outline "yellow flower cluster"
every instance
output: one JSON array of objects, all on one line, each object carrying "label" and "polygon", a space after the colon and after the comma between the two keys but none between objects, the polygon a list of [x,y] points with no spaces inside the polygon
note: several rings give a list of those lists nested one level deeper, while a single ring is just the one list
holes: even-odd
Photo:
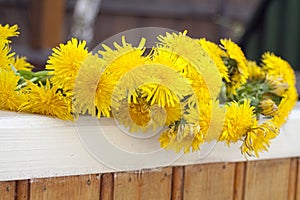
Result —
[{"label": "yellow flower cluster", "polygon": [[[218,45],[203,38],[195,39],[187,36],[187,31],[180,33],[169,33],[157,36],[158,42],[147,54],[145,45],[146,41],[143,37],[138,46],[134,47],[123,38],[121,44],[114,43],[113,48],[102,44],[102,49],[95,53],[89,52],[84,41],[79,41],[74,38],[54,49],[52,54],[47,62],[46,71],[32,72],[32,67],[24,57],[20,57],[11,51],[9,38],[19,34],[17,26],[7,26],[0,26],[0,109],[27,112],[51,116],[66,120],[73,120],[81,114],[88,114],[94,117],[113,117],[123,126],[132,132],[145,132],[164,127],[159,139],[162,148],[187,152],[200,150],[201,144],[215,140],[225,142],[229,145],[236,142],[241,141],[241,150],[243,154],[251,156],[258,156],[261,151],[267,150],[271,140],[279,134],[279,127],[283,124],[298,98],[295,87],[295,79],[293,71],[287,62],[271,53],[265,53],[262,57],[262,63],[259,67],[255,62],[247,60],[240,47],[229,39],[222,39]],[[262,116],[266,122],[259,123]]]},{"label": "yellow flower cluster", "polygon": [[[19,34],[17,25],[12,26],[6,25],[4,26],[0,25],[0,109],[14,111],[20,111],[33,113],[52,116],[67,120],[73,119],[73,116],[71,112],[71,99],[64,96],[63,94],[59,92],[59,86],[52,86],[47,78],[47,72],[32,72],[33,65],[26,61],[26,57],[21,57],[12,52],[10,45],[11,41],[10,38],[17,36]],[[46,85],[42,85],[43,78]]]}]

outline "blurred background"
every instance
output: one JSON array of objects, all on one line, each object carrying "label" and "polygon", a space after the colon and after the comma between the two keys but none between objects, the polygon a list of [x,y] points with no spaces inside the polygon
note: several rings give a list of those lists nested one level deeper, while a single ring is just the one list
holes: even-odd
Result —
[{"label": "blurred background", "polygon": [[289,61],[295,70],[300,71],[300,31],[300,0],[294,0],[179,0],[62,0],[0,0],[0,24],[19,24],[21,35],[13,40],[13,50],[19,54],[28,58],[30,62],[39,68],[43,68],[47,58],[51,53],[51,49],[73,37],[87,40],[90,51],[99,43],[113,35],[132,28],[152,26],[172,29],[178,31],[188,30],[188,35],[195,37],[205,37],[209,40],[216,42],[221,38],[231,38],[241,46],[248,58],[259,61],[261,54],[266,51],[271,51]]}]

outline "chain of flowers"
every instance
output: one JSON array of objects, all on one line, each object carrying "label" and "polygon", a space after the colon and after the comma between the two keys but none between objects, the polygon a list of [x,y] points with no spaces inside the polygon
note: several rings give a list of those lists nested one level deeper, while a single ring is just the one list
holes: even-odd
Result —
[{"label": "chain of flowers", "polygon": [[74,120],[80,114],[87,114],[97,117],[114,117],[132,132],[145,131],[150,128],[154,130],[161,126],[167,127],[160,135],[159,142],[163,148],[187,152],[200,150],[201,144],[214,140],[225,142],[229,145],[238,141],[242,141],[241,152],[245,155],[258,157],[260,152],[268,150],[270,140],[278,136],[280,126],[285,123],[289,113],[296,103],[298,97],[294,72],[288,62],[269,52],[263,53],[260,65],[253,61],[247,60],[240,47],[229,39],[221,39],[219,45],[202,38],[198,39],[187,36],[187,32],[179,33],[168,33],[158,36],[158,43],[149,53],[145,53],[145,40],[141,39],[140,44],[135,48],[122,37],[122,44],[115,44],[113,49],[103,44],[103,49],[95,54],[88,51],[85,41],[79,41],[73,38],[65,44],[60,44],[53,52],[48,61],[44,71],[32,72],[33,67],[24,57],[20,57],[11,51],[11,37],[18,36],[18,26],[0,25],[0,109],[4,110],[34,113],[59,118],[63,120]]}]

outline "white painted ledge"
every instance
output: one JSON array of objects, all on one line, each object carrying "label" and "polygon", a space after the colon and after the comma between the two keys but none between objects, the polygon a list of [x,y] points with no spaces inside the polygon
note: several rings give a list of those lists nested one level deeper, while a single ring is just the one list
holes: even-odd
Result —
[{"label": "white painted ledge", "polygon": [[[118,158],[122,168],[114,169],[110,168],[100,162],[91,155],[83,144],[78,133],[78,129],[74,125],[74,123],[61,121],[56,119],[35,115],[10,112],[0,111],[0,181],[7,180],[16,180],[45,177],[76,175],[108,172],[134,170],[138,170],[148,168],[162,167],[166,165],[164,162],[156,161],[153,165],[149,166],[145,165],[141,162],[132,167],[125,164],[122,167],[125,158]],[[280,135],[272,141],[269,152],[262,153],[260,159],[266,159],[290,157],[300,157],[300,104],[299,102],[292,112],[287,123],[282,127]],[[218,143],[208,155],[201,159],[198,153],[185,154],[177,160],[168,165],[182,165],[215,162],[228,162],[245,161],[245,159],[240,153],[239,148],[240,144],[233,145],[229,148],[222,143]],[[104,130],[112,132],[112,140],[116,139],[116,141],[130,149],[133,143],[126,142],[126,138],[120,138],[116,134],[118,127],[113,125],[111,120],[105,119],[103,123]],[[104,152],[109,158],[110,152]],[[145,152],[149,147],[144,147]],[[210,145],[208,144],[204,149]]]}]

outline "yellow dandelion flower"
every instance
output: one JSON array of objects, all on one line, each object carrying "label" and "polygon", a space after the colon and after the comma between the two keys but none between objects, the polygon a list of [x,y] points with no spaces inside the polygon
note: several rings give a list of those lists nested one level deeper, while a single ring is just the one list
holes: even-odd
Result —
[{"label": "yellow dandelion flower", "polygon": [[196,132],[193,138],[191,145],[191,150],[192,152],[197,151],[201,150],[200,149],[200,145],[204,143],[205,141],[204,135],[202,131],[197,131],[199,132]]},{"label": "yellow dandelion flower", "polygon": [[0,69],[9,70],[11,70],[10,64],[11,62],[11,60],[15,53],[10,53],[10,47],[2,43],[2,45],[0,42]]},{"label": "yellow dandelion flower", "polygon": [[118,78],[115,80],[119,80],[124,74],[137,67],[145,65],[150,58],[146,56],[142,56],[145,50],[145,39],[141,39],[140,43],[138,47],[132,47],[132,45],[126,42],[124,35],[122,38],[122,43],[121,47],[118,43],[114,43],[114,47],[117,49],[112,49],[105,45],[103,45],[104,50],[99,52],[102,56],[107,65],[106,70],[107,73],[111,73]]},{"label": "yellow dandelion flower", "polygon": [[169,106],[161,107],[156,104],[150,107],[151,111],[151,117],[153,120],[156,125],[157,123],[157,127],[165,125],[168,126],[180,120],[182,116],[182,110],[183,110],[182,106],[178,103],[174,105],[176,106]]},{"label": "yellow dandelion flower", "polygon": [[222,59],[222,57],[226,57],[226,53],[221,49],[215,43],[208,41],[204,38],[201,38],[199,41],[202,47],[208,54],[215,63],[219,71],[221,76],[226,82],[230,82],[229,76],[228,73],[228,69],[225,65]]},{"label": "yellow dandelion flower", "polygon": [[263,70],[267,71],[265,72],[272,76],[282,76],[285,82],[289,84],[289,86],[293,86],[296,84],[296,80],[295,75],[293,70],[287,61],[284,60],[270,52],[267,52],[262,55]]},{"label": "yellow dandelion flower", "polygon": [[278,106],[279,114],[273,118],[273,122],[279,126],[285,123],[289,113],[293,108],[298,100],[298,96],[297,91],[295,86],[296,82],[295,75],[293,70],[287,61],[284,60],[270,52],[265,52],[262,57],[263,68],[269,75],[266,82],[269,84],[272,89],[272,93],[281,96],[282,98]]},{"label": "yellow dandelion flower", "polygon": [[169,106],[175,106],[175,104],[178,104],[180,100],[179,99],[175,93],[167,87],[159,84],[146,84],[148,85],[141,86],[140,89],[142,89],[144,93],[147,98],[146,100],[152,105],[157,104],[162,107]]},{"label": "yellow dandelion flower", "polygon": [[129,112],[130,116],[134,123],[138,125],[139,126],[147,126],[150,121],[150,111],[149,106],[144,98],[138,98],[138,102],[136,103],[132,102],[129,106]]},{"label": "yellow dandelion flower", "polygon": [[[191,75],[187,77],[191,80],[191,85],[193,89],[193,91],[197,98],[199,102],[207,102],[211,100],[211,99],[215,99],[217,94],[216,92],[214,93],[213,91],[220,91],[220,88],[218,84],[212,86],[214,86],[213,88],[209,88],[208,83],[207,83],[205,78],[200,74],[195,71],[197,70],[192,70]],[[213,95],[215,96],[210,96]]]},{"label": "yellow dandelion flower", "polygon": [[194,63],[198,60],[199,56],[199,51],[203,50],[199,44],[193,39],[187,36],[187,32],[186,29],[183,33],[179,32],[178,34],[176,33],[169,34],[171,33],[166,32],[166,36],[160,35],[156,38],[161,42],[158,46],[158,48],[162,50],[171,52],[179,57],[182,63],[183,62],[187,64],[177,66],[177,71],[182,72],[180,73],[188,74],[190,73],[190,69],[194,67]]},{"label": "yellow dandelion flower", "polygon": [[92,116],[96,116],[97,113],[98,117],[103,116],[110,116],[110,111],[111,95],[113,88],[109,82],[102,73],[105,66],[103,60],[96,55],[90,55],[86,58],[78,72],[77,78],[75,80],[74,90],[73,105],[74,111],[79,114],[80,113],[84,114],[85,113],[91,114]]},{"label": "yellow dandelion flower", "polygon": [[17,56],[11,59],[11,63],[9,64],[12,64],[15,68],[17,70],[22,70],[31,71],[33,67],[29,62],[28,62],[26,57],[19,57],[17,54]]},{"label": "yellow dandelion flower", "polygon": [[244,54],[239,46],[230,40],[226,39],[221,39],[220,41],[222,46],[221,46],[225,51],[227,55],[226,54],[225,61],[225,65],[229,67],[229,74],[231,82],[227,84],[228,93],[236,94],[236,89],[237,89],[243,84],[247,82],[247,79],[249,75],[247,64],[247,61]]},{"label": "yellow dandelion flower", "polygon": [[18,30],[18,26],[16,25],[10,26],[7,24],[4,26],[0,24],[0,44],[8,44],[12,42],[8,39],[8,38],[16,36],[18,36],[19,32],[16,30]]},{"label": "yellow dandelion flower", "polygon": [[[192,89],[188,80],[172,69],[163,65],[156,64],[146,65],[144,74],[140,73],[144,80],[144,85],[140,85],[138,88],[142,90],[142,94],[151,105],[157,104],[162,107],[169,106],[175,106],[175,104],[179,103],[184,96],[192,94]],[[150,78],[150,80],[146,79]]]},{"label": "yellow dandelion flower", "polygon": [[270,92],[278,96],[282,96],[287,92],[290,87],[289,87],[288,83],[284,82],[284,79],[280,76],[273,76],[267,75],[266,78],[266,82],[270,87]]},{"label": "yellow dandelion flower", "polygon": [[171,34],[167,32],[165,36],[160,35],[157,37],[160,42],[160,43],[164,48],[168,48],[172,51],[177,53],[178,55],[191,62],[193,62],[198,59],[197,58],[198,53],[199,54],[198,50],[203,51],[201,47],[197,42],[196,40],[191,38],[186,35],[187,31],[185,30],[184,32],[174,33]]},{"label": "yellow dandelion flower", "polygon": [[114,79],[111,78],[111,76],[108,76],[104,73],[102,73],[99,80],[96,91],[95,100],[95,105],[98,111],[98,113],[97,117],[103,116],[110,117],[111,107],[113,103],[113,106],[118,106],[118,105],[120,98],[125,97],[122,95],[118,95],[114,102],[113,97],[113,92],[115,87],[115,83]]},{"label": "yellow dandelion flower", "polygon": [[39,86],[30,82],[26,83],[28,84],[25,89],[27,90],[28,101],[22,104],[20,110],[37,114],[45,115],[59,118],[63,120],[73,120],[73,115],[70,113],[72,112],[71,107],[71,99],[68,97],[64,97],[57,86],[51,86],[49,81],[47,79],[45,87],[41,84]]},{"label": "yellow dandelion flower", "polygon": [[[140,55],[139,56],[143,55],[143,54],[145,50],[145,45],[146,41],[145,38],[143,38],[141,39],[139,44],[138,47],[134,47],[129,43],[126,42],[125,36],[122,36],[121,42],[123,43],[120,46],[118,43],[114,42],[113,44],[115,49],[111,49],[111,48],[104,44],[102,45],[103,49],[104,50],[99,50],[98,53],[103,56],[103,59],[109,64],[113,63],[114,62],[118,59],[124,55],[127,55],[131,53],[136,54]],[[134,59],[130,59],[130,56],[128,56],[128,59],[132,60],[130,61],[134,61]],[[130,65],[130,63],[128,60],[127,64],[128,65]],[[122,64],[121,61],[120,64]]]},{"label": "yellow dandelion flower", "polygon": [[180,124],[180,125],[175,127],[175,126],[170,127],[162,132],[160,136],[159,140],[161,147],[169,150],[173,150],[176,152],[178,152],[182,150],[186,153],[190,152],[192,145],[192,143],[196,133],[199,131],[199,126],[192,125],[188,124]]},{"label": "yellow dandelion flower", "polygon": [[[200,149],[200,145],[204,143],[205,141],[205,137],[207,132],[205,132],[205,126],[208,125],[204,123],[207,121],[206,117],[211,114],[207,108],[209,106],[203,104],[203,102],[200,107],[197,102],[191,101],[187,103],[187,107],[184,112],[183,117],[184,121],[191,126],[196,127],[198,128],[193,130],[195,131],[192,133],[193,137],[191,140],[191,151],[196,151]],[[202,108],[206,107],[206,109]],[[202,112],[204,111],[205,113]],[[201,114],[206,114],[204,115]]]},{"label": "yellow dandelion flower", "polygon": [[272,120],[278,127],[282,126],[286,121],[287,119],[289,114],[296,104],[298,100],[298,96],[297,91],[295,87],[291,87],[283,96],[283,97],[278,106],[279,112],[279,114],[275,116]]},{"label": "yellow dandelion flower", "polygon": [[173,106],[165,106],[164,108],[166,112],[166,120],[165,125],[168,125],[173,124],[177,121],[179,121],[182,115],[182,109],[180,105],[181,104],[176,104]]},{"label": "yellow dandelion flower", "polygon": [[0,109],[15,111],[17,111],[22,103],[25,101],[25,97],[23,93],[22,92],[17,90],[18,83],[20,79],[20,77],[15,75],[14,72],[10,71],[2,70],[0,67]]},{"label": "yellow dandelion flower", "polygon": [[200,121],[199,119],[200,130],[204,136],[205,140],[209,142],[209,141],[216,140],[219,138],[222,132],[224,120],[225,118],[225,109],[220,106],[219,101],[212,101],[206,104],[200,104],[199,109],[200,107]]},{"label": "yellow dandelion flower", "polygon": [[247,78],[250,80],[264,80],[266,78],[266,74],[265,73],[262,69],[262,68],[257,65],[255,61],[251,61],[247,60],[247,64],[249,73],[249,77]]},{"label": "yellow dandelion flower", "polygon": [[194,133],[195,138],[194,136],[192,143],[192,151],[196,151],[200,149],[200,145],[204,142],[209,142],[213,140],[217,140],[222,132],[223,122],[225,117],[225,113],[223,108],[221,108],[218,101],[211,101],[207,103],[202,103],[198,104],[199,109],[195,108],[196,104],[194,106],[193,103],[188,106],[189,108],[185,110],[184,118],[187,123],[192,124],[193,124],[199,127],[198,131]]},{"label": "yellow dandelion flower", "polygon": [[[133,92],[140,84],[143,80],[143,78],[147,78],[146,74],[147,74],[146,68],[145,66],[150,58],[147,56],[143,56],[144,50],[145,50],[144,46],[145,42],[143,38],[138,47],[132,47],[132,45],[127,43],[124,37],[122,37],[122,47],[116,43],[114,43],[116,50],[112,50],[107,46],[103,45],[104,51],[98,51],[102,56],[106,66],[105,70],[103,73],[107,79],[110,79],[112,84],[116,85],[116,91],[111,91],[114,92],[114,98],[118,98],[117,95],[121,98],[129,92]],[[130,96],[128,94],[128,99]]]},{"label": "yellow dandelion flower", "polygon": [[[199,108],[200,106],[198,100],[193,96],[190,97],[182,103],[183,105],[183,109],[182,118],[185,123],[190,124],[197,125],[199,124],[200,114]],[[201,106],[203,106],[204,103],[201,102]]]},{"label": "yellow dandelion flower", "polygon": [[167,48],[163,47],[157,47],[153,49],[152,60],[152,62],[150,63],[159,64],[168,67],[184,75],[188,73],[191,64],[185,59],[179,55]]},{"label": "yellow dandelion flower", "polygon": [[[127,129],[128,127],[130,132],[141,132],[139,131],[145,132],[150,129],[152,129],[150,107],[147,102],[144,98],[137,98],[137,103],[133,102],[129,103],[128,102],[126,98],[124,98],[120,103],[119,109],[113,110],[113,114],[120,124],[124,125]],[[113,109],[115,109],[114,106]]]},{"label": "yellow dandelion flower", "polygon": [[191,69],[195,68],[198,72],[203,74],[204,75],[206,71],[211,71],[216,70],[213,72],[219,75],[219,72],[214,62],[200,44],[198,40],[190,38],[190,37],[186,35],[187,31],[182,32],[184,33],[177,33],[179,34],[174,33],[170,34],[171,33],[166,33],[166,37],[161,35],[157,37],[160,42],[160,44],[159,48],[168,49],[175,54],[180,56],[182,59],[191,64],[185,65],[186,69],[183,69],[188,76],[190,72],[189,68],[190,69]]},{"label": "yellow dandelion flower", "polygon": [[53,84],[64,88],[64,92],[68,92],[68,95],[73,89],[75,80],[79,69],[84,61],[88,57],[88,52],[86,46],[86,42],[84,41],[81,42],[74,38],[73,38],[65,44],[60,44],[59,47],[53,49],[53,53],[52,54],[47,62],[46,69],[53,71],[49,74],[55,75],[51,79]]},{"label": "yellow dandelion flower", "polygon": [[182,33],[177,33],[179,34],[173,33],[171,34],[166,32],[166,36],[159,36],[158,39],[162,48],[168,49],[181,57],[189,63],[189,64],[181,66],[186,67],[181,71],[184,71],[184,77],[191,79],[196,78],[199,84],[203,86],[204,82],[210,90],[210,96],[213,98],[218,96],[219,94],[222,83],[222,79],[218,69],[215,63],[201,46],[198,40],[190,38],[186,34],[186,30]]},{"label": "yellow dandelion flower", "polygon": [[237,102],[233,102],[229,105],[226,105],[226,114],[223,129],[223,131],[219,139],[221,141],[225,141],[228,145],[232,142],[236,142],[242,138],[249,130],[253,125],[253,119],[255,118],[254,111],[254,107],[250,106],[250,100],[246,100],[243,104],[238,104]]},{"label": "yellow dandelion flower", "polygon": [[163,131],[161,134],[159,139],[160,145],[163,148],[167,148],[170,144],[171,142],[175,140],[177,132],[176,133],[175,128],[174,126],[171,128],[169,128]]},{"label": "yellow dandelion flower", "polygon": [[269,121],[262,124],[258,125],[257,120],[247,133],[245,138],[241,147],[241,151],[244,155],[246,154],[249,156],[254,156],[259,157],[258,153],[263,151],[267,151],[270,143],[270,140],[274,138],[279,134],[279,130],[277,126],[273,123]]},{"label": "yellow dandelion flower", "polygon": [[264,99],[266,100],[262,100],[259,104],[259,108],[261,109],[261,114],[262,114],[268,117],[274,117],[272,116],[278,115],[278,108],[274,101],[273,101],[270,99]]}]

